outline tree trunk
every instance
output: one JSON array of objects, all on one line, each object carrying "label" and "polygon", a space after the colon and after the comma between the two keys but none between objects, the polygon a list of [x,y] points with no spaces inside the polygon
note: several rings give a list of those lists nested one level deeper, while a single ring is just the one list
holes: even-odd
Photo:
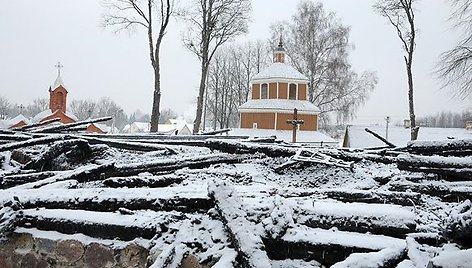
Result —
[{"label": "tree trunk", "polygon": [[203,105],[205,89],[206,89],[206,82],[208,70],[208,67],[209,63],[207,59],[202,59],[201,76],[199,89],[199,93],[197,101],[197,105],[196,116],[194,123],[193,134],[197,134],[199,132],[202,119]]},{"label": "tree trunk", "polygon": [[151,123],[150,132],[158,132],[158,128],[160,112],[160,101],[161,97],[160,78],[160,58],[159,53],[160,49],[160,45],[162,41],[162,37],[160,36],[156,41],[155,53],[154,54],[155,61],[153,65],[154,73],[154,85],[153,104],[151,118]]},{"label": "tree trunk", "polygon": [[[416,126],[416,122],[414,108],[413,84],[413,76],[412,71],[411,60],[412,59],[408,60],[405,58],[407,70],[408,81],[408,85],[409,89],[408,90],[409,110],[410,122],[411,140],[416,140],[418,135],[418,129]],[[412,58],[412,55],[413,51],[411,51],[409,57],[410,58]]]}]

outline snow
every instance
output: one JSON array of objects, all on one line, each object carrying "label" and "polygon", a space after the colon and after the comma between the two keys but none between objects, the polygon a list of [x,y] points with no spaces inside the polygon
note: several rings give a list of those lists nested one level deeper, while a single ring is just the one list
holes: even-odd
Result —
[{"label": "snow", "polygon": [[252,82],[263,82],[269,79],[279,79],[290,80],[294,82],[308,82],[308,78],[302,74],[293,67],[285,63],[280,63],[276,62],[271,65],[252,77]]},{"label": "snow", "polygon": [[365,253],[353,253],[347,258],[343,261],[335,264],[331,268],[379,268],[385,267],[385,265],[389,260],[394,259],[400,259],[404,253],[405,249],[404,245],[399,247],[395,247],[387,248],[381,250],[377,252]]},{"label": "snow", "polygon": [[456,251],[448,252],[443,252],[439,254],[440,255],[436,257],[431,260],[432,263],[438,267],[447,268],[468,268],[472,267],[472,249],[469,249],[465,250]]},{"label": "snow", "polygon": [[0,120],[0,129],[7,129],[16,124],[22,121],[26,123],[27,124],[31,124],[31,121],[21,114],[20,114],[15,117],[10,119],[4,120]]},{"label": "snow", "polygon": [[[254,138],[269,137],[274,136],[279,140],[286,142],[292,142],[292,137],[293,131],[289,130],[258,129],[235,128],[230,131],[227,135],[242,136],[246,136],[250,138]],[[319,131],[297,131],[297,143],[307,143],[316,145],[321,146],[327,146],[338,147],[339,143],[334,139]]]},{"label": "snow", "polygon": [[245,103],[239,106],[239,112],[254,112],[252,111],[260,112],[279,112],[288,113],[292,114],[295,107],[299,114],[318,114],[321,110],[312,103],[306,100],[279,99],[255,99],[253,100],[249,100]]},{"label": "snow", "polygon": [[58,75],[52,87],[53,90],[60,86],[63,86],[65,89],[65,85],[60,75],[60,73],[58,73]]},{"label": "snow", "polygon": [[[354,148],[368,148],[385,146],[385,143],[376,138],[371,134],[368,133],[364,130],[366,127],[385,138],[386,128],[384,125],[366,126],[359,126],[351,125],[347,127],[347,133],[348,137],[344,136],[349,140],[349,147]],[[418,137],[418,141],[432,141],[447,140],[448,138],[463,139],[472,139],[472,132],[465,129],[455,128],[438,128],[420,127]],[[389,126],[388,137],[388,141],[397,146],[406,146],[410,139],[410,129],[398,126]]]},{"label": "snow", "polygon": [[289,229],[282,239],[292,242],[305,242],[314,245],[336,245],[361,249],[378,250],[389,248],[397,248],[407,246],[404,240],[382,235],[371,235],[352,232],[338,231],[334,229],[327,230],[318,228],[311,228],[304,226],[299,226],[301,227]]}]

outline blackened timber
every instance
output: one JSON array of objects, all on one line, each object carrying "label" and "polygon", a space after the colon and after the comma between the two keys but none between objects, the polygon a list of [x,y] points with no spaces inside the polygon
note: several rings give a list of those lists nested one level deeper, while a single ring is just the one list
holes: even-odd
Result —
[{"label": "blackened timber", "polygon": [[49,136],[37,138],[30,139],[25,141],[16,142],[0,145],[0,152],[16,149],[30,146],[44,144],[48,144],[55,141],[67,139],[67,137],[63,135],[56,135],[52,136]]},{"label": "blackened timber", "polygon": [[262,153],[268,156],[273,157],[289,157],[295,155],[297,151],[297,148],[289,147],[285,147],[278,145],[269,145],[254,143],[238,141],[237,141],[209,139],[205,141],[207,147],[214,150],[218,150],[224,152],[236,154],[249,154]]},{"label": "blackened timber", "polygon": [[33,209],[41,207],[49,209],[76,209],[92,211],[109,212],[117,211],[123,208],[130,210],[176,211],[188,213],[198,212],[205,213],[214,206],[214,202],[208,197],[206,191],[199,191],[192,187],[189,186],[185,187],[173,187],[148,189],[144,188],[122,189],[99,188],[85,189],[62,189],[59,191],[50,191],[46,192],[40,189],[16,190],[14,194],[18,199],[22,207],[26,209]]},{"label": "blackened timber", "polygon": [[386,144],[391,148],[395,148],[397,146],[390,142],[389,141],[373,131],[367,128],[364,129],[364,130],[369,133],[372,134],[372,135]]},{"label": "blackened timber", "polygon": [[258,230],[253,223],[249,222],[246,218],[246,213],[242,208],[243,201],[237,194],[236,190],[225,182],[217,180],[209,182],[208,193],[210,197],[215,203],[215,207],[219,214],[231,239],[231,243],[238,253],[238,257],[241,259],[242,267],[253,268],[270,268],[271,266],[270,261],[265,250],[264,245],[260,236],[253,231]]},{"label": "blackened timber", "polygon": [[450,155],[455,152],[459,153],[463,151],[468,151],[472,150],[472,139],[452,139],[454,140],[436,141],[418,141],[412,142],[408,144],[406,149],[410,152],[418,154],[433,155],[431,154],[446,155]]},{"label": "blackened timber", "polygon": [[44,179],[51,177],[58,174],[58,172],[48,171],[44,171],[46,172],[38,172],[23,174],[14,174],[5,176],[2,178],[0,178],[0,189],[4,189],[27,183],[35,182]]},{"label": "blackened timber", "polygon": [[78,153],[84,156],[91,154],[91,149],[87,141],[80,139],[72,139],[74,140],[56,141],[52,146],[48,147],[46,151],[43,152],[38,156],[29,162],[24,166],[24,169],[33,169],[42,171],[46,169],[48,171],[51,167],[49,166],[54,159],[60,155],[70,150],[74,150],[74,153]]},{"label": "blackened timber", "polygon": [[147,151],[145,152],[153,151],[157,151],[161,150],[164,151],[169,154],[176,154],[176,153],[173,149],[155,144],[151,144],[135,142],[128,142],[118,141],[103,139],[95,138],[84,136],[81,137],[85,139],[90,142],[88,143],[95,144],[105,144],[111,147],[128,150],[141,151]]},{"label": "blackened timber", "polygon": [[75,127],[83,125],[88,125],[88,124],[101,122],[108,121],[112,119],[112,117],[103,117],[101,118],[93,119],[71,123],[56,126],[52,126],[34,130],[30,132],[39,133],[53,133],[66,130]]},{"label": "blackened timber", "polygon": [[227,163],[228,164],[235,163],[239,163],[244,160],[249,159],[249,156],[232,155],[222,153],[218,154],[214,154],[176,159],[163,160],[141,163],[117,165],[115,170],[109,176],[121,176],[119,177],[137,175],[143,172],[148,172],[152,173],[154,172],[173,171],[178,170],[184,168],[203,168],[208,167],[215,164]]},{"label": "blackened timber", "polygon": [[31,139],[31,137],[26,135],[10,134],[0,134],[0,141],[10,142],[13,141],[24,141],[30,139]]},{"label": "blackened timber", "polygon": [[106,179],[102,182],[105,186],[114,188],[123,187],[133,188],[138,187],[148,187],[152,188],[165,187],[175,184],[181,183],[188,176],[182,175],[178,176],[174,175],[165,175],[161,176],[139,176],[119,177],[115,177]]},{"label": "blackened timber", "polygon": [[56,122],[58,122],[62,119],[60,118],[55,118],[47,120],[37,123],[35,123],[19,127],[15,128],[13,128],[13,130],[22,131],[28,130],[34,128],[40,127]]},{"label": "blackened timber", "polygon": [[456,202],[464,200],[471,199],[472,201],[472,186],[464,187],[463,186],[455,187],[449,183],[435,182],[423,182],[419,183],[405,182],[397,182],[389,184],[389,190],[394,191],[411,191],[415,192],[429,195],[437,197],[446,202]]},{"label": "blackened timber", "polygon": [[68,180],[76,180],[79,182],[86,182],[99,180],[104,178],[105,174],[115,169],[115,164],[112,162],[99,165],[94,164],[80,167],[74,170],[67,171],[45,179],[30,183],[25,184],[18,186],[22,189],[39,188],[48,184]]}]

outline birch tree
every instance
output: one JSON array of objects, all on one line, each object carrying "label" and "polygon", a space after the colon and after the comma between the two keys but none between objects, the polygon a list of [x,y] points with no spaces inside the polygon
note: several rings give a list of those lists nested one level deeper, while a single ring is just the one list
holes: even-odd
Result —
[{"label": "birch tree", "polygon": [[224,44],[233,38],[239,35],[247,32],[251,8],[250,0],[192,0],[194,9],[190,9],[186,15],[185,18],[189,25],[188,34],[184,36],[183,41],[186,47],[197,56],[201,64],[201,72],[197,103],[196,115],[194,125],[193,133],[198,133],[200,129],[202,120],[204,97],[206,89],[206,85],[210,63],[218,49]]},{"label": "birch tree", "polygon": [[[352,118],[359,107],[364,104],[377,82],[376,74],[370,72],[356,73],[349,62],[349,54],[353,47],[349,41],[349,27],[342,25],[333,13],[325,13],[322,3],[314,3],[310,1],[303,1],[299,5],[290,22],[280,22],[272,26],[272,42],[277,41],[282,33],[284,45],[292,65],[309,79],[308,89],[310,101],[321,109],[320,118],[323,126],[328,125],[332,119],[336,119],[337,123],[342,123]],[[274,49],[277,44],[273,43]]]},{"label": "birch tree", "polygon": [[405,54],[403,56],[407,72],[408,86],[409,115],[410,119],[411,140],[416,140],[418,135],[418,127],[416,127],[416,123],[414,107],[414,88],[412,68],[414,51],[416,47],[415,40],[417,30],[415,26],[415,19],[414,4],[417,0],[380,0],[374,5],[374,9],[382,16],[386,18],[394,28],[396,33],[400,40]]},{"label": "birch tree", "polygon": [[454,21],[454,27],[463,31],[462,38],[455,47],[443,53],[440,57],[440,63],[437,69],[437,73],[443,82],[443,87],[451,87],[456,97],[461,99],[465,99],[472,96],[472,14],[472,0],[450,0],[454,9],[451,19]]},{"label": "birch tree", "polygon": [[140,27],[144,27],[147,33],[147,39],[149,50],[148,52],[154,76],[154,82],[153,101],[151,117],[151,132],[158,132],[158,127],[160,110],[161,90],[160,63],[160,50],[162,42],[174,8],[174,0],[162,0],[158,1],[150,0],[108,0],[104,2],[109,12],[104,16],[104,25],[115,27],[116,31],[125,30],[129,30],[136,26]]}]

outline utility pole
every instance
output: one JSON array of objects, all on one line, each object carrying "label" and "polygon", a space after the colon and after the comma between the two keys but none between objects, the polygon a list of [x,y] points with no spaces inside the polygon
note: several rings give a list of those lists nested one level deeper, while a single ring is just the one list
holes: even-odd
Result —
[{"label": "utility pole", "polygon": [[388,132],[389,128],[390,116],[388,116],[385,118],[386,122],[386,132],[385,139],[388,140]]},{"label": "utility pole", "polygon": [[294,108],[293,118],[292,120],[288,120],[286,121],[287,123],[292,125],[292,131],[293,129],[292,138],[292,142],[295,143],[296,143],[297,137],[297,131],[298,125],[304,124],[304,121],[302,120],[298,120],[297,110],[298,109]]}]

